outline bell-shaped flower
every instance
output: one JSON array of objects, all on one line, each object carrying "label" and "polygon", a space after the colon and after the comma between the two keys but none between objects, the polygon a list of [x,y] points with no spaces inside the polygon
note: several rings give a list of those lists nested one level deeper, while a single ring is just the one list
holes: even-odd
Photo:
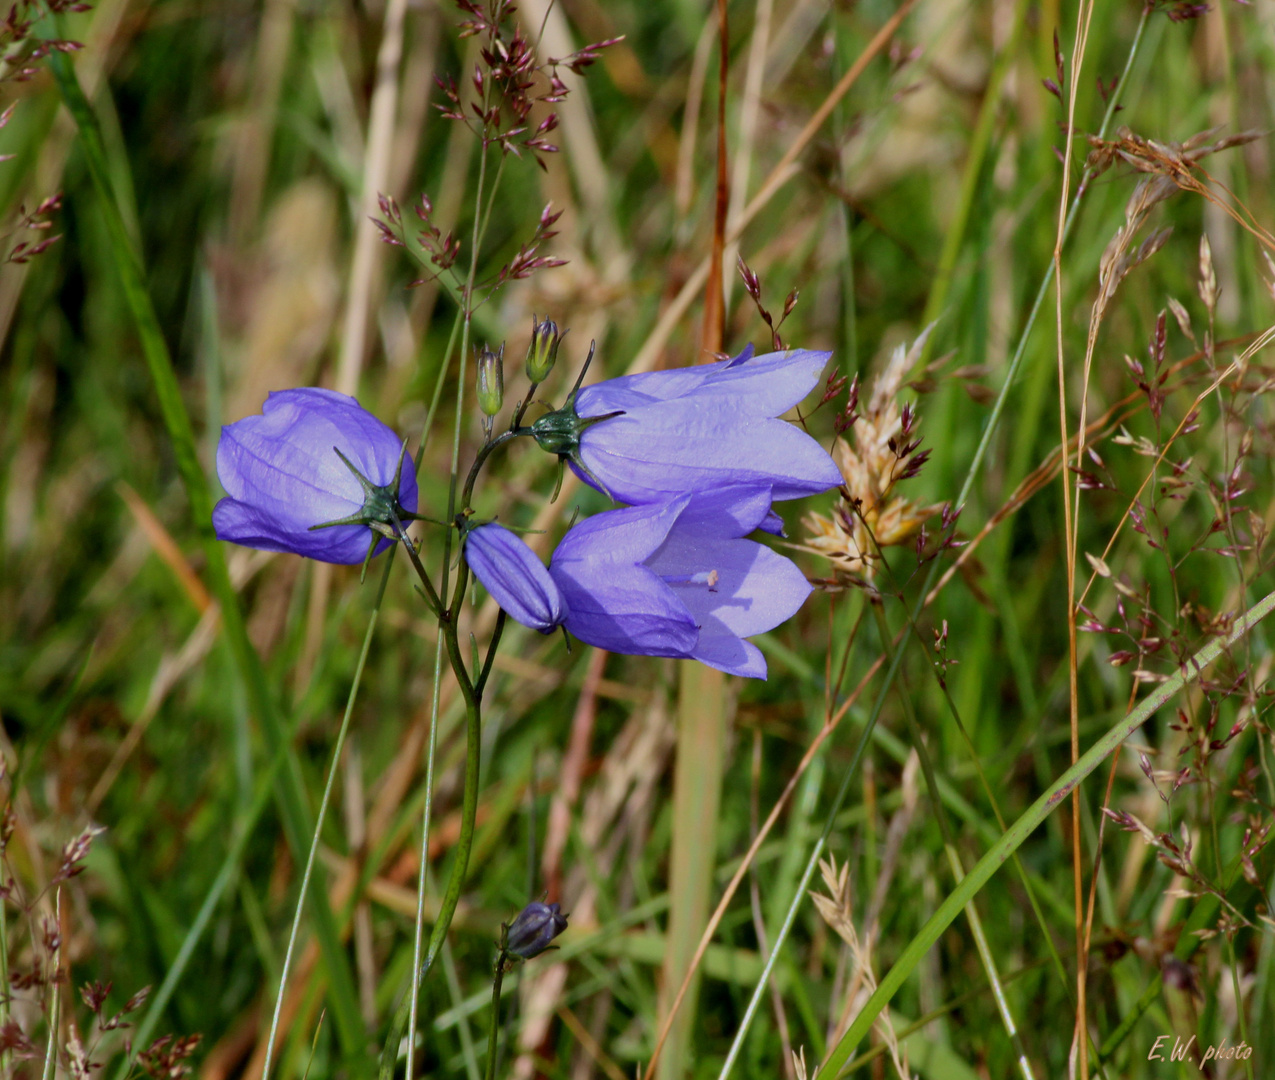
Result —
[{"label": "bell-shaped flower", "polygon": [[841,484],[841,475],[834,461],[812,437],[779,417],[800,402],[816,385],[831,353],[798,349],[753,356],[751,346],[735,358],[710,364],[620,377],[580,389],[566,409],[543,417],[531,428],[543,446],[564,456],[581,478],[619,502],[637,505],[660,502],[687,492],[698,492],[728,484],[768,486],[773,500],[787,500],[822,492]]},{"label": "bell-shaped flower", "polygon": [[550,573],[567,602],[566,629],[585,643],[620,653],[692,658],[729,673],[764,679],[767,665],[759,650],[743,638],[772,629],[795,614],[812,589],[793,562],[746,537],[766,520],[770,507],[770,488],[734,485],[677,497],[668,501],[603,512],[574,526],[559,544],[551,560]]},{"label": "bell-shaped flower", "polygon": [[417,480],[402,440],[387,426],[347,395],[320,388],[297,388],[269,394],[260,415],[249,416],[223,428],[217,451],[217,474],[228,495],[213,510],[213,522],[218,538],[254,548],[293,553],[331,563],[357,564],[388,546],[394,534],[394,521],[412,517],[417,509]]},{"label": "bell-shaped flower", "polygon": [[547,634],[564,621],[566,607],[559,589],[540,559],[519,536],[500,525],[489,522],[468,529],[465,540],[465,556],[471,570],[503,610],[517,622]]}]

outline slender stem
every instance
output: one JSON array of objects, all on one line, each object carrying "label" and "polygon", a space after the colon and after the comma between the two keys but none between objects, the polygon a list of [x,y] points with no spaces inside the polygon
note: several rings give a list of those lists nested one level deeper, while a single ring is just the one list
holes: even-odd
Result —
[{"label": "slender stem", "polygon": [[525,397],[520,403],[511,422],[510,429],[512,431],[519,428],[525,415],[527,409],[531,403],[540,384],[532,382]]},{"label": "slender stem", "polygon": [[[60,970],[60,958],[61,942],[59,937],[59,941],[52,951],[53,982],[52,997],[48,1015],[48,1037],[43,1072],[43,1080],[53,1080],[56,1070],[57,1039],[60,1020],[62,978]],[[59,886],[55,898],[55,916],[59,929],[61,926],[61,890]]]},{"label": "slender stem", "polygon": [[[10,987],[7,935],[7,899],[0,897],[0,987]],[[10,1001],[8,993],[0,993],[0,1029],[7,1025],[10,1013]],[[11,1054],[9,1050],[0,1051],[0,1076],[8,1076]],[[10,784],[10,795],[12,796],[13,788]],[[5,763],[0,760],[0,767]]]},{"label": "slender stem", "polygon": [[422,585],[423,594],[435,615],[441,619],[445,616],[441,599],[421,562],[415,544],[408,536],[396,513],[390,508],[394,526],[402,547],[407,551],[409,559]]},{"label": "slender stem", "polygon": [[494,1080],[495,1075],[500,1023],[500,1004],[502,985],[505,968],[506,954],[502,951],[497,960],[493,985],[492,1004],[489,1032],[487,1060],[485,1070],[485,1080]]},{"label": "slender stem", "polygon": [[[480,699],[463,660],[453,613],[458,608],[467,578],[467,568],[463,556],[458,566],[455,597],[452,611],[439,611],[439,626],[450,664],[455,674],[466,708],[467,745],[460,835],[454,849],[453,864],[437,918],[432,929],[424,962],[420,967],[422,977],[432,967],[455,912],[466,873],[475,829],[480,761],[481,708]],[[413,567],[423,582],[429,581],[419,558],[412,558]],[[416,978],[410,998],[415,999]],[[413,551],[412,545],[407,543],[409,553]]]},{"label": "slender stem", "polygon": [[270,1027],[262,1073],[262,1080],[268,1080],[287,981],[297,941],[301,917],[313,872],[314,865],[334,782],[350,723],[354,706],[393,562],[392,556],[387,559],[352,681],[333,753],[305,866],[299,895],[296,905]]},{"label": "slender stem", "polygon": [[507,621],[507,616],[504,609],[499,609],[496,621],[481,672],[475,683],[475,691],[480,699],[491,672],[497,649]]},{"label": "slender stem", "polygon": [[[777,958],[805,897],[805,889],[813,875],[836,816],[848,792],[850,782],[857,770],[886,696],[897,676],[903,651],[898,650],[877,696],[822,832],[810,854],[801,882],[778,933],[772,952],[755,987],[718,1076],[718,1080],[726,1080],[737,1059]],[[954,505],[959,508],[964,506],[976,482],[984,458],[989,450],[1026,351],[1028,342],[1053,278],[1054,266],[1051,260],[1046,268],[997,397]],[[1079,211],[1081,200],[1093,175],[1092,170],[1086,170],[1070,204],[1062,232],[1063,243],[1069,238]],[[1142,40],[1148,9],[1144,9],[1121,75],[1119,89],[1123,89]],[[911,616],[914,621],[918,618],[938,574],[939,564],[936,559],[931,565],[922,590]],[[1104,137],[1114,114],[1116,99],[1113,93],[1098,133],[1099,138]]]},{"label": "slender stem", "polygon": [[[484,443],[478,452],[463,487],[460,503],[461,513],[469,507],[477,477],[492,451],[518,437],[530,434],[530,429],[519,427],[516,422],[514,427],[491,441]],[[521,411],[516,420],[521,418]]]},{"label": "slender stem", "polygon": [[481,706],[463,664],[454,622],[450,621],[444,627],[444,637],[449,658],[465,701],[467,738],[464,787],[462,800],[460,833],[455,847],[451,872],[441,903],[438,917],[432,929],[422,974],[427,973],[432,966],[451,923],[465,879],[474,836],[478,796],[481,744]]}]

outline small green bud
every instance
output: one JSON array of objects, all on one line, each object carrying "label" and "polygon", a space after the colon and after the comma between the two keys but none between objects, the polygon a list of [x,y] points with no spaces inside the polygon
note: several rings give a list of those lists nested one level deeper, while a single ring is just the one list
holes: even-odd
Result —
[{"label": "small green bud", "polygon": [[503,403],[503,357],[504,343],[495,353],[485,346],[478,353],[476,379],[478,405],[486,417],[494,417],[500,410]]},{"label": "small green bud", "polygon": [[533,332],[526,360],[526,373],[529,380],[536,385],[543,382],[551,372],[555,364],[558,350],[565,332],[560,332],[556,324],[551,320],[536,321],[533,315]]}]

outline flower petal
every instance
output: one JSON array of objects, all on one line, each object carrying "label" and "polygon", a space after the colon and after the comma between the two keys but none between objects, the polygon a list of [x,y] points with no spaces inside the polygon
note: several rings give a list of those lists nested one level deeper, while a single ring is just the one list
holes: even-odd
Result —
[{"label": "flower petal", "polygon": [[465,540],[465,555],[471,569],[504,611],[521,624],[547,634],[565,620],[565,605],[561,592],[536,554],[514,533],[495,523],[489,523],[470,529]]},{"label": "flower petal", "polygon": [[565,622],[567,630],[581,641],[616,653],[677,657],[688,656],[698,640],[699,633],[695,621],[673,591],[656,574],[642,566],[607,564],[605,569],[579,561],[564,565],[551,564],[550,571],[566,602],[568,613]]},{"label": "flower petal", "polygon": [[571,528],[554,552],[549,571],[567,603],[566,629],[584,642],[620,653],[666,656],[687,656],[699,637],[694,620],[671,588],[641,563],[662,544],[690,497],[682,496],[668,503],[603,512]]},{"label": "flower petal", "polygon": [[705,574],[716,575],[712,586],[696,583],[671,583],[673,589],[704,632],[722,632],[744,637],[769,631],[795,614],[813,589],[794,563],[761,544],[745,539],[716,540],[681,531],[674,534],[646,564],[663,579],[702,579]]},{"label": "flower petal", "polygon": [[593,479],[577,467],[577,475],[619,501],[636,504],[662,500],[679,493],[699,491],[725,484],[770,485],[774,500],[796,498],[824,491],[841,484],[841,471],[817,442],[798,428],[782,420],[745,420],[727,408],[709,408],[694,398],[639,406],[589,427],[581,436],[580,456]]},{"label": "flower petal", "polygon": [[[358,525],[338,526],[328,529],[298,532],[282,526],[277,518],[255,506],[228,497],[220,500],[213,510],[212,520],[216,534],[219,539],[262,550],[292,553],[326,562],[345,565],[355,565],[364,562],[373,533],[367,527]],[[392,541],[383,538],[377,545],[376,554],[384,551]]]},{"label": "flower petal", "polygon": [[709,666],[730,674],[761,679],[767,678],[767,664],[760,650],[750,642],[742,640],[732,635],[711,635],[701,631],[700,639],[691,655],[695,659]]}]

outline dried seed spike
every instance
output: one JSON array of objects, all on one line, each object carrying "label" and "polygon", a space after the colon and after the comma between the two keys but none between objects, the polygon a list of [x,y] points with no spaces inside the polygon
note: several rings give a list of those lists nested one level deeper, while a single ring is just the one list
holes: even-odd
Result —
[{"label": "dried seed spike", "polygon": [[1171,296],[1168,300],[1168,305],[1183,334],[1195,345],[1196,341],[1191,325],[1189,313],[1181,303]]},{"label": "dried seed spike", "polygon": [[1215,313],[1219,291],[1207,234],[1201,234],[1199,257],[1199,269],[1200,273],[1199,292],[1200,296],[1211,316]]}]

